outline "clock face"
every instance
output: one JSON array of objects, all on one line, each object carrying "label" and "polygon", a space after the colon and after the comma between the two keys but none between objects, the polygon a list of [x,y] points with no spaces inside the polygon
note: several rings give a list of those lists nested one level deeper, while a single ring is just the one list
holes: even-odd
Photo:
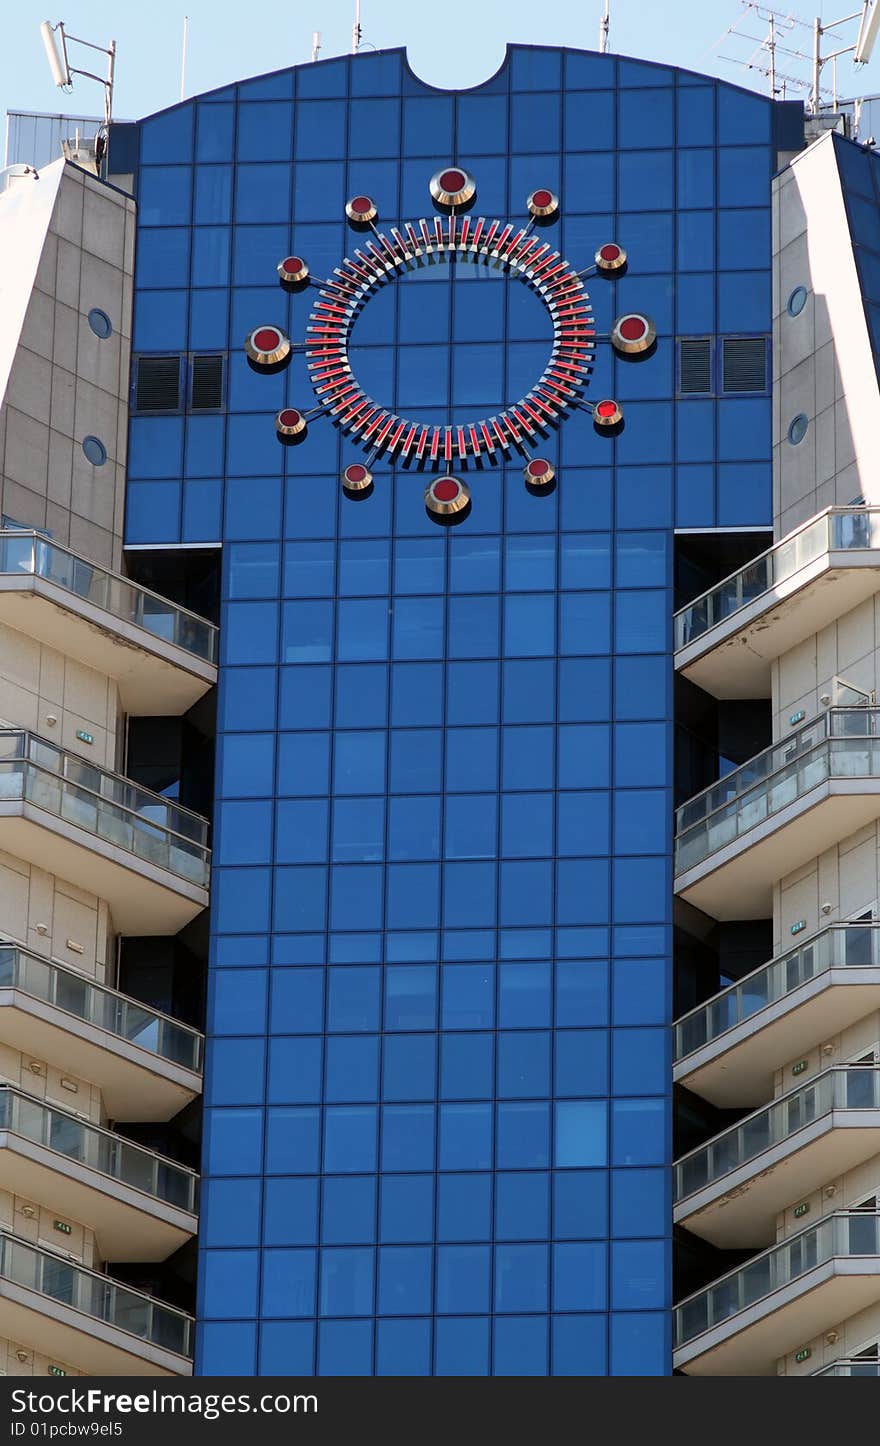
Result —
[{"label": "clock face", "polygon": [[[287,290],[317,290],[302,344],[317,405],[309,410],[287,406],[276,418],[276,433],[286,445],[302,440],[310,421],[323,416],[366,454],[365,462],[351,461],[340,478],[346,495],[363,499],[373,488],[372,466],[380,457],[426,473],[425,507],[436,521],[461,521],[471,507],[471,488],[454,470],[476,473],[516,454],[522,457],[524,482],[532,493],[552,490],[557,475],[551,462],[535,453],[542,441],[574,409],[591,412],[596,432],[612,437],[624,425],[621,405],[609,397],[590,404],[585,396],[599,340],[608,340],[619,355],[650,356],[657,335],[649,319],[633,312],[620,317],[603,339],[597,335],[584,275],[613,276],[626,271],[626,251],[613,241],[599,247],[590,265],[579,271],[546,240],[541,227],[559,216],[559,198],[547,187],[539,187],[526,198],[527,216],[516,222],[472,214],[477,184],[465,169],[451,164],[430,179],[429,190],[437,214],[379,230],[377,204],[367,195],[353,196],[345,206],[346,216],[361,240],[325,280],[311,277],[307,259],[291,255],[278,264],[279,283]],[[408,273],[435,266],[490,268],[534,292],[546,310],[553,332],[546,364],[528,392],[491,416],[464,415],[445,425],[427,424],[396,411],[382,398],[369,395],[358,379],[350,357],[353,327],[373,297]],[[294,345],[279,327],[267,322],[251,331],[244,345],[252,367],[276,372],[288,364]]]}]

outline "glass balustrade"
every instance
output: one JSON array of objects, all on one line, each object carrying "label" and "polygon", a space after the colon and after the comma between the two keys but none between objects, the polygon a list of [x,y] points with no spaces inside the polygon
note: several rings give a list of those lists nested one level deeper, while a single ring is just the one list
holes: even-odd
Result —
[{"label": "glass balustrade", "polygon": [[91,1124],[8,1086],[0,1086],[0,1128],[42,1146],[174,1207],[193,1213],[196,1205],[196,1177],[193,1172],[154,1152],[136,1145],[113,1133]]},{"label": "glass balustrade", "polygon": [[676,872],[690,869],[831,778],[880,778],[880,708],[857,706],[832,708],[810,723],[767,749],[676,809]]},{"label": "glass balustrade", "polygon": [[122,621],[141,627],[156,637],[210,663],[217,662],[217,629],[210,622],[141,586],[84,559],[35,532],[0,530],[0,574],[16,576],[29,575],[42,578],[110,613]]},{"label": "glass balustrade", "polygon": [[63,966],[31,954],[15,945],[0,942],[0,988],[13,988],[56,1007],[172,1063],[197,1072],[202,1069],[203,1039],[199,1032]]},{"label": "glass balustrade", "polygon": [[873,1257],[880,1254],[880,1213],[855,1211],[836,1213],[769,1249],[685,1300],[675,1308],[675,1345],[680,1347],[758,1303],[834,1258]]},{"label": "glass balustrade", "polygon": [[812,979],[837,968],[880,967],[880,927],[870,923],[832,925],[766,964],[682,1017],[674,1027],[674,1057],[678,1062]]},{"label": "glass balustrade", "polygon": [[880,1110],[880,1068],[852,1065],[833,1067],[752,1114],[679,1160],[675,1166],[675,1200],[679,1201],[721,1179],[771,1148],[789,1139],[810,1124],[835,1110]]},{"label": "glass balustrade", "polygon": [[94,766],[78,756],[24,730],[0,730],[0,802],[23,799],[199,886],[207,887],[209,867],[208,824],[203,817],[114,773]]},{"label": "glass balustrade", "polygon": [[143,1293],[118,1283],[110,1278],[40,1249],[16,1237],[0,1231],[0,1278],[132,1335],[152,1345],[185,1357],[192,1357],[193,1320],[190,1316]]},{"label": "glass balustrade", "polygon": [[830,551],[855,551],[880,548],[880,509],[863,507],[829,509],[816,517],[677,612],[674,617],[675,650],[683,648],[773,588],[792,577],[818,557]]},{"label": "glass balustrade", "polygon": [[838,1360],[818,1371],[811,1373],[815,1377],[875,1377],[880,1376],[880,1359],[861,1359],[857,1358],[843,1358]]}]

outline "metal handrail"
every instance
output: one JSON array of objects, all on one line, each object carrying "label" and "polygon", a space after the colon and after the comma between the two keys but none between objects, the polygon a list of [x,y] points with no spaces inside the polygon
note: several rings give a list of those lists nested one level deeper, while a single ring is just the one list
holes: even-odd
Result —
[{"label": "metal handrail", "polygon": [[192,653],[207,663],[216,664],[218,631],[214,624],[190,610],[123,576],[86,559],[32,529],[2,529],[0,533],[0,574],[40,577],[143,629],[159,639]]},{"label": "metal handrail", "polygon": [[834,924],[806,938],[798,945],[764,964],[680,1017],[674,1024],[674,1060],[679,1061],[718,1038],[808,981],[835,967],[880,967],[880,924],[864,921]]},{"label": "metal handrail", "polygon": [[880,1066],[851,1064],[832,1066],[786,1092],[676,1160],[674,1167],[674,1200],[679,1202],[719,1181],[835,1110],[879,1110],[880,1106]]},{"label": "metal handrail", "polygon": [[840,1211],[770,1247],[686,1298],[674,1308],[675,1345],[681,1347],[836,1257],[875,1257],[880,1255],[880,1213],[873,1211]]},{"label": "metal handrail", "polygon": [[173,1160],[35,1097],[11,1085],[2,1084],[0,1088],[0,1130],[20,1136],[157,1200],[191,1214],[195,1213],[198,1177],[195,1172]]},{"label": "metal handrail", "polygon": [[0,988],[15,988],[115,1035],[133,1045],[197,1073],[202,1069],[204,1038],[199,1031],[150,1006],[48,959],[44,959],[13,943],[0,940]]},{"label": "metal handrail", "polygon": [[157,1347],[191,1359],[194,1321],[192,1316],[143,1292],[26,1241],[0,1229],[0,1277],[24,1289],[28,1289]]},{"label": "metal handrail", "polygon": [[829,551],[862,551],[880,548],[880,509],[862,506],[826,508],[737,570],[693,599],[674,614],[674,646],[677,651],[693,642],[762,596],[774,586],[792,577],[816,558]]}]

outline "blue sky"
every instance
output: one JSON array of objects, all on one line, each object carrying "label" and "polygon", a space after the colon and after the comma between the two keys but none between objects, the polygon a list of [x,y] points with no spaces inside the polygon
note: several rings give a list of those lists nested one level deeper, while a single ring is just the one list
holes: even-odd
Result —
[{"label": "blue sky", "polygon": [[[249,0],[237,7],[212,0],[122,0],[74,0],[64,13],[68,31],[102,44],[115,37],[118,47],[116,115],[133,119],[178,100],[183,13],[190,13],[190,31],[187,91],[190,95],[252,75],[310,59],[312,30],[322,30],[324,59],[349,48],[355,0],[297,0],[290,6],[274,0]],[[364,39],[378,48],[406,45],[414,68],[429,83],[453,87],[477,84],[497,69],[507,41],[596,48],[602,0],[448,0],[433,5],[406,0],[362,0]],[[756,72],[749,74],[721,61],[713,48],[727,26],[741,15],[736,0],[612,0],[611,48],[620,53],[679,64],[763,89],[766,83]],[[3,12],[0,60],[0,112],[11,109],[89,113],[102,109],[99,87],[81,80],[69,98],[52,85],[38,32],[49,0],[8,0]],[[880,46],[876,57],[857,80],[848,62],[841,65],[841,94],[880,92]],[[101,64],[101,56],[80,51],[80,65]],[[824,10],[831,19],[848,7],[829,2]],[[809,32],[796,31],[798,48],[810,48]],[[824,6],[804,0],[805,15]],[[761,34],[760,23],[751,18],[747,28]],[[791,70],[794,62],[780,57],[780,68]],[[745,55],[750,47],[740,40],[736,51]]]}]

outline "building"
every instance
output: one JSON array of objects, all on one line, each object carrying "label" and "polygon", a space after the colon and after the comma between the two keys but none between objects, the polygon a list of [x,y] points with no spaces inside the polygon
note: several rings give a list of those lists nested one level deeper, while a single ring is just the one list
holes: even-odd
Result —
[{"label": "building", "polygon": [[868,1371],[877,1340],[876,1030],[873,520],[869,452],[877,407],[875,265],[880,249],[874,156],[832,130],[806,145],[803,110],[685,71],[570,50],[513,46],[496,76],[468,92],[427,87],[397,50],[332,59],[241,82],[112,131],[103,173],[60,160],[32,175],[12,166],[0,199],[0,661],[8,779],[0,793],[0,900],[8,915],[0,1016],[7,1113],[0,1176],[0,1323],[10,1373],[633,1375]]}]

